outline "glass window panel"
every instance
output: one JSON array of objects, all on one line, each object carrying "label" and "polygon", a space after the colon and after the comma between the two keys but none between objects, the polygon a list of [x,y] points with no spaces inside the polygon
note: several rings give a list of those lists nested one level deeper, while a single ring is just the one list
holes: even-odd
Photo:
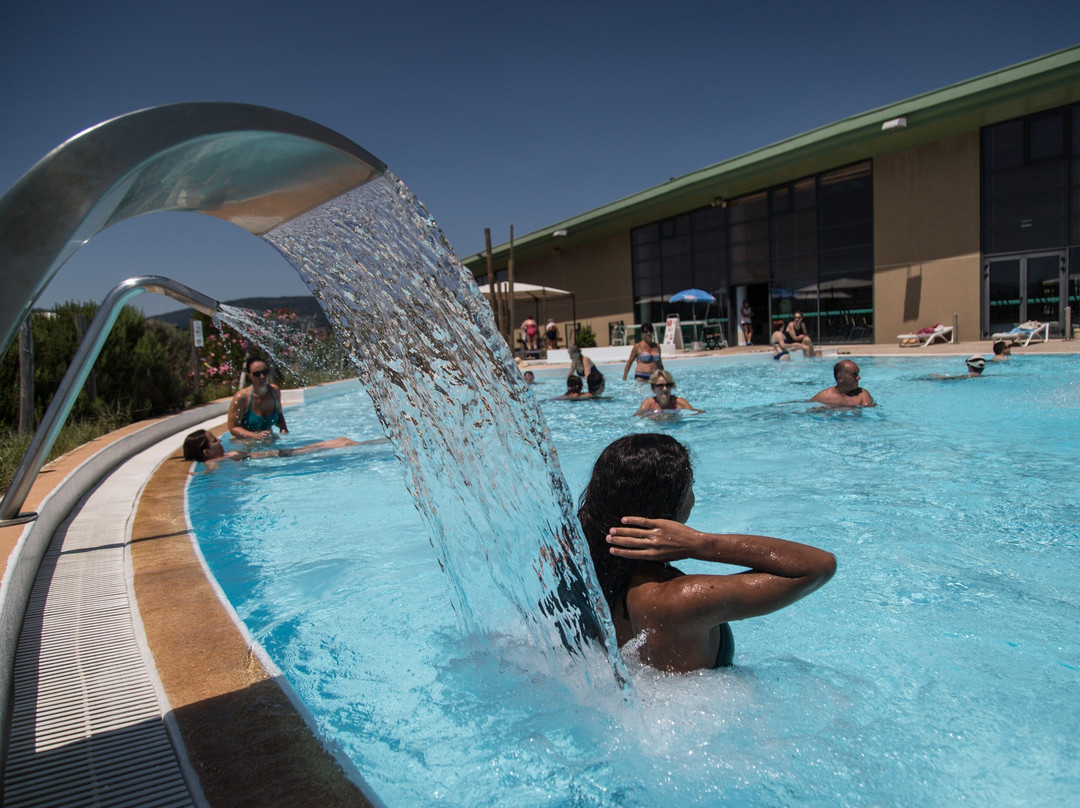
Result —
[{"label": "glass window panel", "polygon": [[774,189],[770,192],[771,198],[771,209],[774,214],[789,210],[791,205],[791,194],[787,187]]},{"label": "glass window panel", "polygon": [[632,246],[632,259],[635,263],[658,258],[660,253],[659,243],[655,242],[651,242]]},{"label": "glass window panel", "polygon": [[636,245],[658,240],[659,238],[659,224],[655,223],[634,229],[631,234],[632,240],[632,244]]},{"label": "glass window panel", "polygon": [[696,251],[693,256],[693,262],[695,277],[709,277],[722,278],[725,273],[726,265],[726,251]]},{"label": "glass window panel", "polygon": [[663,292],[665,296],[693,287],[693,271],[691,257],[687,255],[682,255],[669,260],[665,259],[663,267]]},{"label": "glass window panel", "polygon": [[679,216],[674,219],[675,229],[675,234],[679,236],[684,236],[688,235],[692,232],[691,221],[691,215],[687,213]]},{"label": "glass window panel", "polygon": [[648,297],[658,295],[661,293],[660,277],[653,277],[637,279],[634,285],[635,297]]},{"label": "glass window panel", "polygon": [[696,233],[707,230],[722,230],[725,225],[725,209],[719,206],[708,206],[692,212],[691,217],[691,225],[694,233]]},{"label": "glass window panel", "polygon": [[820,256],[820,267],[822,273],[851,273],[866,269],[873,266],[873,260],[872,249],[865,247],[856,247],[847,249],[828,251],[823,251]]},{"label": "glass window panel", "polygon": [[1023,120],[1016,120],[989,127],[984,131],[983,142],[984,164],[986,170],[992,172],[1022,165],[1024,161],[1023,134]]},{"label": "glass window panel", "polygon": [[693,248],[694,252],[702,251],[723,250],[726,244],[726,238],[723,230],[709,230],[696,233],[693,236]]},{"label": "glass window panel", "polygon": [[1031,160],[1036,161],[1063,156],[1065,147],[1064,113],[1057,113],[1052,115],[1031,120],[1029,127],[1029,151]]},{"label": "glass window panel", "polygon": [[795,182],[793,188],[793,205],[796,210],[806,210],[816,208],[816,182],[815,178],[811,177]]},{"label": "glass window panel", "polygon": [[730,202],[728,209],[729,222],[737,223],[767,216],[767,198],[765,192],[744,196]]},{"label": "glass window panel", "polygon": [[684,236],[661,240],[661,255],[666,259],[670,256],[685,255],[689,254],[691,250],[691,237],[688,235]]},{"label": "glass window panel", "polygon": [[710,291],[715,296],[718,289],[725,289],[728,284],[728,274],[725,267],[713,264],[703,267],[695,265],[692,286]]},{"label": "glass window panel", "polygon": [[633,273],[635,278],[660,277],[661,273],[661,265],[658,259],[645,261],[635,264]]},{"label": "glass window panel", "polygon": [[731,266],[731,285],[739,285],[749,283],[764,282],[768,282],[768,266],[767,262],[756,262],[752,263],[744,263]]}]

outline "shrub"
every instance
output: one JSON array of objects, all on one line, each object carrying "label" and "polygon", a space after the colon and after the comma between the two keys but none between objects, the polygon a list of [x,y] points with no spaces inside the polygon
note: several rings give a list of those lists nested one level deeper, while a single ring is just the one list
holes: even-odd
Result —
[{"label": "shrub", "polygon": [[596,336],[591,326],[585,325],[579,329],[575,338],[575,345],[581,348],[591,348],[597,346]]}]

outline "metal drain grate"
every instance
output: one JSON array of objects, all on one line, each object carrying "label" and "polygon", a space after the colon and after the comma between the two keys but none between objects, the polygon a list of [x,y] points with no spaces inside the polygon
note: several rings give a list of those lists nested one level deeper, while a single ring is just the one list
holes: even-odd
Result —
[{"label": "metal drain grate", "polygon": [[107,485],[99,486],[55,535],[37,576],[16,652],[12,724],[4,785],[4,805],[13,808],[24,806],[195,806],[162,720],[162,710],[134,628],[125,575],[124,518],[131,510],[130,490],[114,496]]}]

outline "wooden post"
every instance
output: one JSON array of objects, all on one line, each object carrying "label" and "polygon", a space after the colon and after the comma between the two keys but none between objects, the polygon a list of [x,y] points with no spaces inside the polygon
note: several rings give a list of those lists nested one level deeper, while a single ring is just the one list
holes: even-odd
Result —
[{"label": "wooden post", "polygon": [[[91,368],[84,387],[87,393],[88,399],[91,403],[95,402],[97,397],[96,382],[96,375],[93,369]],[[84,315],[77,312],[74,316],[77,339],[77,344],[81,344],[86,330],[86,320]]]},{"label": "wooden post", "polygon": [[489,298],[495,317],[497,329],[503,334],[503,327],[501,307],[501,301],[497,292],[494,276],[490,228],[484,228],[485,239],[487,270],[487,282],[489,290]]},{"label": "wooden post", "polygon": [[516,324],[514,300],[514,256],[513,233],[513,225],[510,225],[510,232],[508,268],[508,342],[513,353],[516,347]]},{"label": "wooden post", "polygon": [[20,377],[20,388],[18,434],[25,435],[33,432],[35,415],[34,404],[34,360],[32,334],[32,313],[29,313],[20,326],[18,334]]}]

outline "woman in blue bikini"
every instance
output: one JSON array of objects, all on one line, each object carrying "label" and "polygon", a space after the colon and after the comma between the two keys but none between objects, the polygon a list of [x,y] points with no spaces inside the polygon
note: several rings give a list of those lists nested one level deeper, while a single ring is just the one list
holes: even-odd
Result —
[{"label": "woman in blue bikini", "polygon": [[[630,434],[609,445],[599,456],[577,510],[601,588],[609,606],[619,647],[640,636],[639,656],[643,663],[662,670],[681,672],[731,665],[735,643],[728,623],[777,611],[818,589],[834,575],[836,564],[834,555],[811,546],[764,536],[701,532],[684,524],[694,504],[693,473],[687,448],[666,434]],[[684,574],[668,562],[689,559],[721,563],[744,568],[735,574]]]},{"label": "woman in blue bikini", "polygon": [[634,373],[635,380],[647,382],[652,374],[657,370],[662,370],[661,349],[655,339],[652,323],[646,322],[641,325],[642,338],[634,345],[624,368],[623,380],[626,380],[631,366],[637,362]]},{"label": "woman in blue bikini", "polygon": [[245,368],[247,374],[252,381],[251,387],[242,389],[235,394],[230,405],[228,416],[228,430],[234,438],[252,441],[266,441],[274,438],[272,427],[277,426],[282,434],[287,434],[288,430],[280,401],[280,389],[275,385],[269,383],[269,367],[264,359],[252,356],[246,361]]}]

